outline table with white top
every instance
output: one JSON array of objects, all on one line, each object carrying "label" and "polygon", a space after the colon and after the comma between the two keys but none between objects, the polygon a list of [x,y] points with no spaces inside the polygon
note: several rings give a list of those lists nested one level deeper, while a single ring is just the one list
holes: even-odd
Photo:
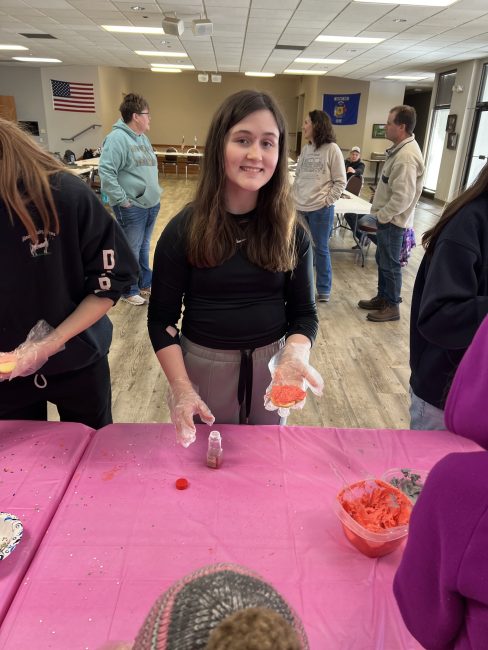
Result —
[{"label": "table with white top", "polygon": [[159,151],[155,150],[154,152],[156,156],[163,157],[167,156],[185,157],[189,156],[191,157],[200,158],[204,156],[204,153],[199,151],[187,151],[189,150],[183,151],[180,150],[176,151]]},{"label": "table with white top", "polygon": [[97,169],[98,171],[100,157],[89,159],[84,159],[75,161],[73,165],[67,165],[67,167],[71,172],[79,177],[90,177]]}]

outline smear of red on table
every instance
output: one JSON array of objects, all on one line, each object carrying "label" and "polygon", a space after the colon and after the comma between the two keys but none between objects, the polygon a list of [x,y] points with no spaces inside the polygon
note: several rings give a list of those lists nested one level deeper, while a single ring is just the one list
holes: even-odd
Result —
[{"label": "smear of red on table", "polygon": [[408,524],[412,508],[412,502],[400,490],[378,479],[361,481],[344,488],[339,494],[338,498],[345,511],[358,523],[366,529],[373,532],[379,532],[402,525]]},{"label": "smear of red on table", "polygon": [[189,481],[185,478],[178,478],[175,482],[176,489],[180,490],[184,490],[188,488],[189,486]]},{"label": "smear of red on table", "polygon": [[102,480],[106,481],[113,480],[113,479],[118,472],[123,468],[120,467],[116,467],[104,472],[102,475]]},{"label": "smear of red on table", "polygon": [[274,385],[271,390],[270,395],[271,400],[275,406],[282,407],[290,407],[306,398],[306,393],[307,392],[297,386],[289,385]]}]

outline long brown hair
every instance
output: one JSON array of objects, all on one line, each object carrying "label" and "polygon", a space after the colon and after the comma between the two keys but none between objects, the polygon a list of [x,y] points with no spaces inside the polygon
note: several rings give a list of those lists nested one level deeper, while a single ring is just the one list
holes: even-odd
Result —
[{"label": "long brown hair", "polygon": [[422,244],[428,254],[432,255],[437,241],[444,228],[459,211],[467,204],[475,199],[482,194],[488,191],[488,163],[486,163],[471,186],[470,186],[456,198],[451,202],[445,206],[441,217],[436,225],[424,233],[422,240]]},{"label": "long brown hair", "polygon": [[59,220],[50,185],[50,179],[52,175],[64,169],[62,165],[35,143],[32,138],[12,121],[0,118],[0,198],[5,205],[11,222],[16,217],[23,223],[32,242],[37,244],[38,238],[37,232],[40,224],[36,224],[31,215],[32,206],[41,218],[44,235],[51,231],[59,233]]},{"label": "long brown hair", "polygon": [[332,143],[336,143],[336,138],[332,123],[328,114],[321,110],[314,110],[308,113],[312,124],[313,132],[313,142],[316,149],[317,149],[324,144]]},{"label": "long brown hair", "polygon": [[297,260],[295,241],[297,219],[290,188],[287,159],[288,151],[286,122],[281,111],[271,96],[258,91],[244,90],[228,97],[216,112],[211,123],[205,147],[205,157],[188,230],[187,251],[189,262],[197,267],[216,267],[235,254],[237,247],[236,240],[242,235],[237,224],[227,213],[225,203],[226,176],[225,171],[225,154],[226,136],[230,129],[250,114],[260,110],[270,110],[277,124],[279,133],[279,153],[277,165],[272,177],[259,191],[256,209],[256,217],[249,222],[246,232],[245,252],[249,260],[261,268],[271,271],[288,271],[295,268]]}]

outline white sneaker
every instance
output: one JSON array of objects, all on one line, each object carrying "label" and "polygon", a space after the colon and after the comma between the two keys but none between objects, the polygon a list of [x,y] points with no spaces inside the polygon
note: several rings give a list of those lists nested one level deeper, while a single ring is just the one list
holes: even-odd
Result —
[{"label": "white sneaker", "polygon": [[121,300],[126,302],[132,305],[139,306],[140,306],[146,303],[145,299],[141,296],[137,294],[130,296],[122,297]]}]

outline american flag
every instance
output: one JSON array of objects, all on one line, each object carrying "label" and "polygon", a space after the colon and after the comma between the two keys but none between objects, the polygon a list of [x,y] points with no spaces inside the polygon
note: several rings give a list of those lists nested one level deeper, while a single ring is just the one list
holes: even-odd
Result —
[{"label": "american flag", "polygon": [[70,82],[55,80],[51,80],[54,110],[73,112],[84,112],[95,113],[95,107],[93,83],[86,83]]}]

